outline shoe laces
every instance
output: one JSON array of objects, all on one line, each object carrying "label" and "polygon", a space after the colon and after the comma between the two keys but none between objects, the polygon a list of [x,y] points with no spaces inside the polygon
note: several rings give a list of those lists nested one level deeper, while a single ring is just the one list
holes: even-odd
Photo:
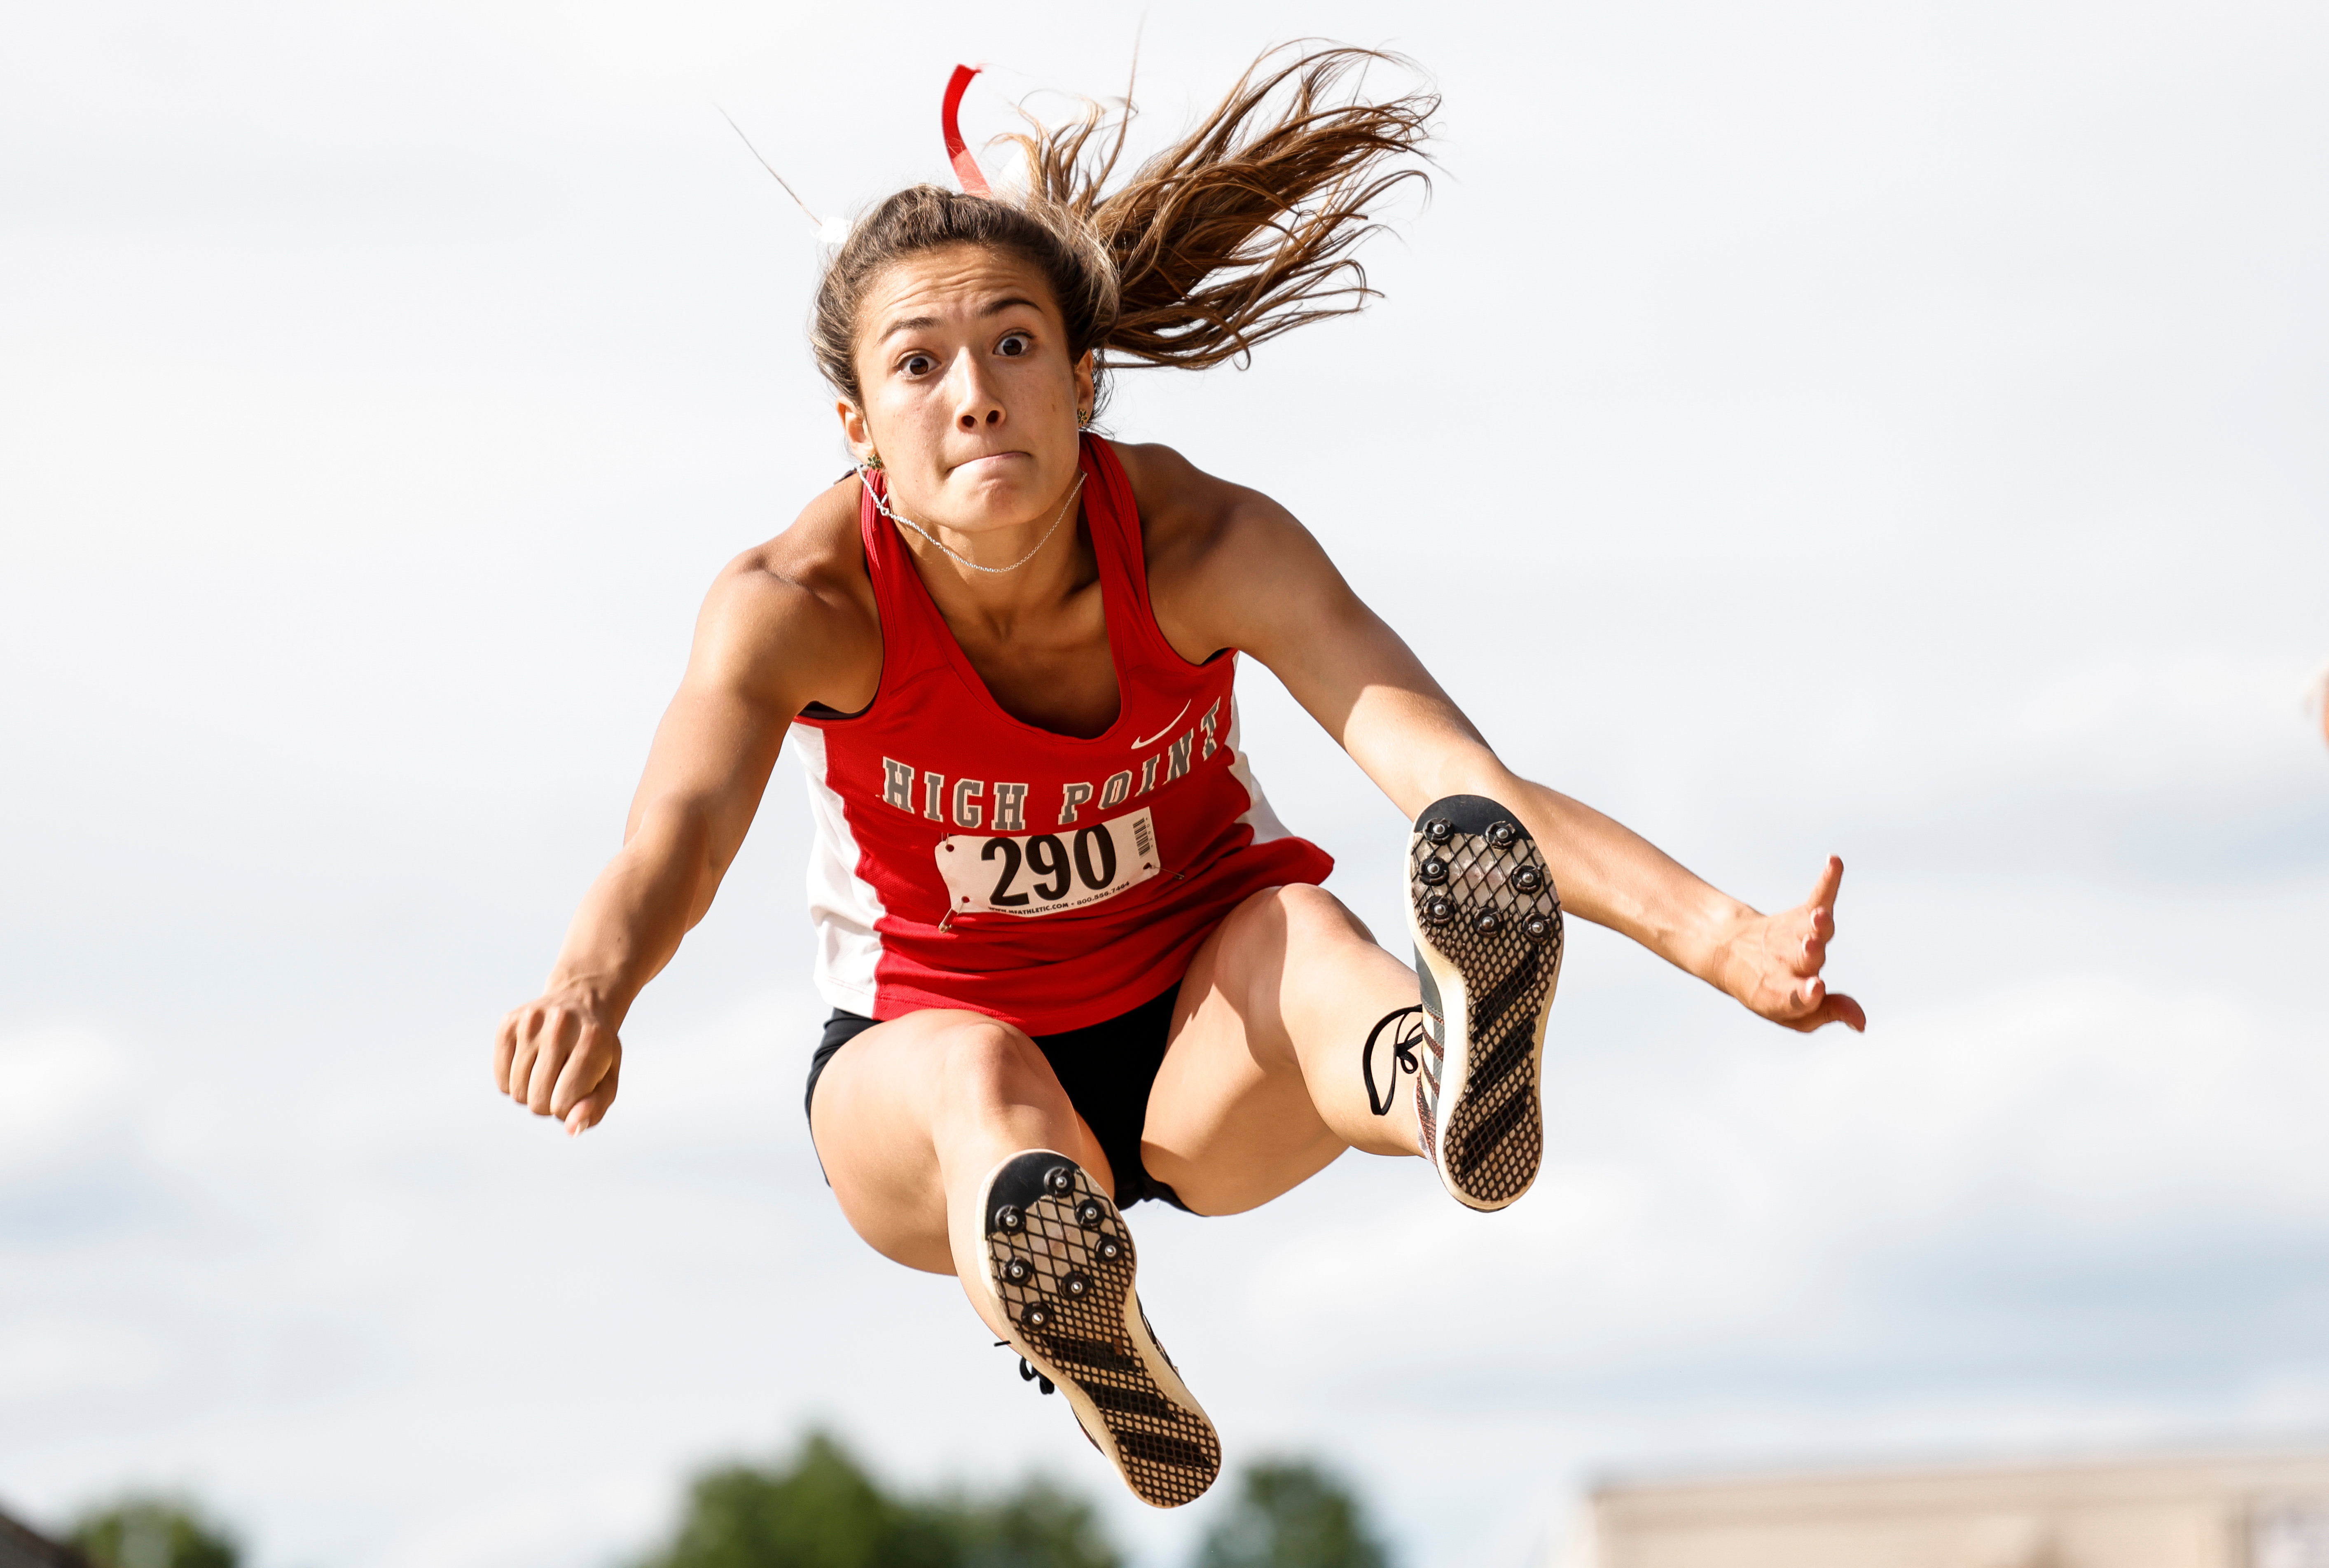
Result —
[{"label": "shoe laces", "polygon": [[[1056,1392],[1056,1386],[1052,1380],[1034,1367],[1024,1356],[1019,1356],[1018,1361],[1019,1374],[1023,1382],[1032,1382],[1039,1384],[1041,1394],[1051,1395]],[[1010,1348],[1009,1341],[998,1340],[995,1342],[996,1347]]]},{"label": "shoe laces", "polygon": [[[1400,1074],[1421,1071],[1417,1047],[1426,1041],[1424,1008],[1420,1003],[1389,1013],[1371,1030],[1362,1052],[1362,1068],[1371,1109],[1376,1117],[1388,1116],[1393,1106]],[[1395,1025],[1400,1025],[1390,1040],[1392,1059],[1390,1081],[1379,1093],[1372,1067],[1373,1054],[1378,1040]]]}]

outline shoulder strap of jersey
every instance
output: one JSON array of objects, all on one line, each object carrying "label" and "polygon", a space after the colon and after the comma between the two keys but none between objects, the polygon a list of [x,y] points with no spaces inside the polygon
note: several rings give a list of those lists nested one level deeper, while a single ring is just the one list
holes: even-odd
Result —
[{"label": "shoulder strap of jersey", "polygon": [[1109,441],[1088,431],[1083,437],[1084,464],[1089,475],[1086,516],[1105,582],[1125,597],[1127,615],[1109,614],[1110,628],[1131,626],[1133,648],[1146,661],[1162,661],[1164,673],[1193,668],[1164,638],[1155,619],[1146,567],[1144,535],[1135,492]]}]

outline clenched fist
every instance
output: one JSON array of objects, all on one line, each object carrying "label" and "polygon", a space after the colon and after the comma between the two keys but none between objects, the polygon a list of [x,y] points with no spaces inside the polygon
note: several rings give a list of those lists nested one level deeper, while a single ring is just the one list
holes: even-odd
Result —
[{"label": "clenched fist", "polygon": [[495,1037],[493,1065],[496,1087],[535,1114],[561,1118],[570,1135],[578,1135],[603,1119],[617,1094],[622,1047],[616,1030],[586,998],[554,992],[513,1010],[500,1022]]}]

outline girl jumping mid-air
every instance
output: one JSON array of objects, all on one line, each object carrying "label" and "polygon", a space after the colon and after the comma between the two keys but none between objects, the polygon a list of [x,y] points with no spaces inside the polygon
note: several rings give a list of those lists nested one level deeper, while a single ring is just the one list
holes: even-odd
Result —
[{"label": "girl jumping mid-air", "polygon": [[[1204,1492],[1221,1463],[1216,1432],[1144,1318],[1125,1210],[1153,1197],[1202,1215],[1243,1212],[1292,1189],[1349,1149],[1425,1158],[1457,1203],[1493,1211],[1525,1193],[1542,1161],[1541,1053],[1562,951],[1561,910],[1618,930],[1770,1020],[1801,1031],[1865,1017],[1820,979],[1843,865],[1830,858],[1804,905],[1768,917],[1714,889],[1612,819],[1509,770],[1392,629],[1351,591],[1312,534],[1269,497],[1201,471],[1174,450],[1091,434],[1108,362],[1203,368],[1364,298],[1355,260],[1369,204],[1408,178],[1437,99],[1350,91],[1365,52],[1332,49],[1257,66],[1191,135],[1107,192],[1123,134],[1104,146],[1098,118],[1024,137],[1029,191],[992,194],[951,128],[964,194],[922,184],[888,197],[854,225],[825,266],[811,336],[856,468],[720,574],[703,606],[686,675],[657,732],[619,853],[584,897],[542,994],[502,1020],[494,1048],[498,1086],[577,1134],[604,1119],[617,1096],[625,1015],[712,902],[787,741],[808,774],[816,836],[808,883],[819,987],[834,1008],[808,1068],[813,1143],[844,1215],[872,1247],[908,1267],[957,1275],[976,1309],[1147,1503],[1174,1507]],[[1332,862],[1272,811],[1242,751],[1233,688],[1240,654],[1260,660],[1413,823],[1406,858],[1412,971],[1321,887]],[[1483,568],[1438,523],[1414,526],[1413,569],[1429,601]]]}]

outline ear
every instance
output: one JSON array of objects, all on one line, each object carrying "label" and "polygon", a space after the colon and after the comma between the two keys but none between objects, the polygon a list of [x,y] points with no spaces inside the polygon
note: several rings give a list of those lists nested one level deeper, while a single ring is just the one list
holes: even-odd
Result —
[{"label": "ear", "polygon": [[1079,411],[1096,410],[1096,350],[1088,350],[1074,365],[1073,376],[1077,400],[1076,405]]},{"label": "ear", "polygon": [[863,411],[846,400],[836,400],[835,409],[845,439],[851,447],[854,457],[861,462],[876,448]]}]

